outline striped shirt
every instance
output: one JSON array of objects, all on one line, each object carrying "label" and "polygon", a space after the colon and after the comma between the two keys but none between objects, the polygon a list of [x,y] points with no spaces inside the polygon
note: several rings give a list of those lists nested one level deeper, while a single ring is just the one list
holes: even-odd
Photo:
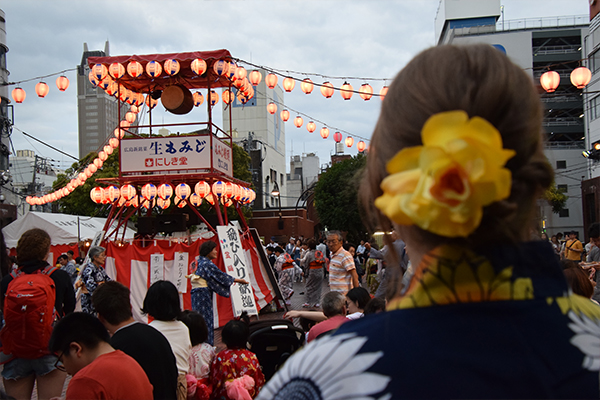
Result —
[{"label": "striped shirt", "polygon": [[352,287],[352,276],[350,271],[356,268],[352,257],[352,255],[341,247],[336,253],[332,255],[329,268],[329,280],[330,290],[340,292],[345,295]]}]

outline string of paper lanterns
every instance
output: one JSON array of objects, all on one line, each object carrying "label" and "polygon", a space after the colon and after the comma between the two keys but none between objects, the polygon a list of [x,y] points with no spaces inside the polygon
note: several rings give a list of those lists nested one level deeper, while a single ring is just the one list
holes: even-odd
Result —
[{"label": "string of paper lanterns", "polygon": [[[578,67],[571,72],[570,76],[570,80],[573,85],[574,86],[579,89],[583,89],[590,82],[592,75],[591,71],[585,67]],[[540,76],[540,83],[542,87],[546,92],[551,93],[555,91],[558,87],[560,83],[560,76],[558,72],[554,71],[547,71]]]}]

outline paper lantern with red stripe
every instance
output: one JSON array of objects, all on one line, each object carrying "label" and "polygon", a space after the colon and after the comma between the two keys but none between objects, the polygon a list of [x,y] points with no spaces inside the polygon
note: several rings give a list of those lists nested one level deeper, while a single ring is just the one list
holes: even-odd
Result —
[{"label": "paper lantern with red stripe", "polygon": [[171,198],[173,194],[173,188],[168,184],[164,183],[159,186],[157,190],[157,194],[160,199],[167,200]]}]

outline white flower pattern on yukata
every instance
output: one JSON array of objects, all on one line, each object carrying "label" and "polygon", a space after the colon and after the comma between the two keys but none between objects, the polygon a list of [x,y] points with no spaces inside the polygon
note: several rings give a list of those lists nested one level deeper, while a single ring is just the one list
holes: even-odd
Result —
[{"label": "white flower pattern on yukata", "polygon": [[579,315],[573,311],[569,311],[568,316],[573,322],[569,324],[569,328],[576,333],[570,341],[570,342],[580,350],[585,356],[582,366],[584,368],[591,371],[600,371],[600,321],[595,319],[591,319],[586,315],[582,313]]},{"label": "white flower pattern on yukata", "polygon": [[[258,399],[326,399],[330,400],[339,399],[361,399],[365,400],[376,399],[373,395],[384,391],[391,379],[390,377],[366,371],[379,359],[383,356],[382,352],[356,354],[367,341],[367,337],[358,337],[353,334],[342,334],[335,336],[327,336],[309,343],[302,351],[291,357],[263,389],[260,393]],[[391,395],[383,395],[379,400],[391,399]]]}]

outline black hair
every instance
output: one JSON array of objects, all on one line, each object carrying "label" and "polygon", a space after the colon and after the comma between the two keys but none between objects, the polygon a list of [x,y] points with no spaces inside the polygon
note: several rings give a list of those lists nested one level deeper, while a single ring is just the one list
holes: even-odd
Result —
[{"label": "black hair", "polygon": [[206,323],[202,315],[195,311],[189,310],[184,310],[179,317],[179,320],[183,322],[188,328],[192,347],[197,345],[203,343],[207,340],[208,336],[208,331]]},{"label": "black hair", "polygon": [[145,314],[149,314],[155,319],[163,321],[171,321],[177,318],[181,312],[179,294],[174,284],[169,281],[162,280],[156,282],[150,286],[144,299],[141,311]]},{"label": "black hair", "polygon": [[600,224],[596,222],[591,224],[588,230],[588,236],[591,238],[596,238],[600,237]]},{"label": "black hair", "polygon": [[367,304],[371,299],[369,292],[365,288],[361,287],[357,287],[348,291],[346,295],[350,300],[357,303],[359,309],[363,310]]},{"label": "black hair", "polygon": [[200,256],[205,257],[214,249],[218,246],[215,242],[209,240],[203,243],[200,248],[199,253]]},{"label": "black hair", "polygon": [[108,281],[103,284],[98,286],[92,295],[92,303],[95,310],[99,315],[112,325],[117,325],[131,318],[132,316],[130,298],[130,290],[122,284],[116,281]]},{"label": "black hair", "polygon": [[54,328],[49,343],[49,349],[51,353],[68,353],[71,342],[76,342],[89,349],[96,349],[101,342],[110,342],[110,336],[108,332],[101,322],[93,315],[81,312],[74,312],[60,319]]},{"label": "black hair", "polygon": [[84,259],[81,257],[77,257],[75,260],[76,264],[82,265],[81,264],[83,263]]},{"label": "black hair", "polygon": [[66,254],[70,254],[72,257],[74,255],[74,251],[73,250],[70,250],[66,252],[68,253]]},{"label": "black hair", "polygon": [[381,312],[384,312],[386,308],[386,302],[384,298],[378,297],[374,297],[376,298],[371,299],[364,308],[363,314],[366,315],[373,314]]},{"label": "black hair", "polygon": [[222,340],[229,349],[245,349],[249,334],[249,320],[246,312],[243,312],[239,320],[235,319],[228,322],[224,327],[221,334]]},{"label": "black hair", "polygon": [[58,262],[62,259],[68,260],[68,257],[64,254],[61,255],[57,257],[57,262]]},{"label": "black hair", "polygon": [[278,246],[276,248],[275,246],[274,252],[276,253],[280,253],[280,254],[284,253],[284,251],[282,247]]}]

